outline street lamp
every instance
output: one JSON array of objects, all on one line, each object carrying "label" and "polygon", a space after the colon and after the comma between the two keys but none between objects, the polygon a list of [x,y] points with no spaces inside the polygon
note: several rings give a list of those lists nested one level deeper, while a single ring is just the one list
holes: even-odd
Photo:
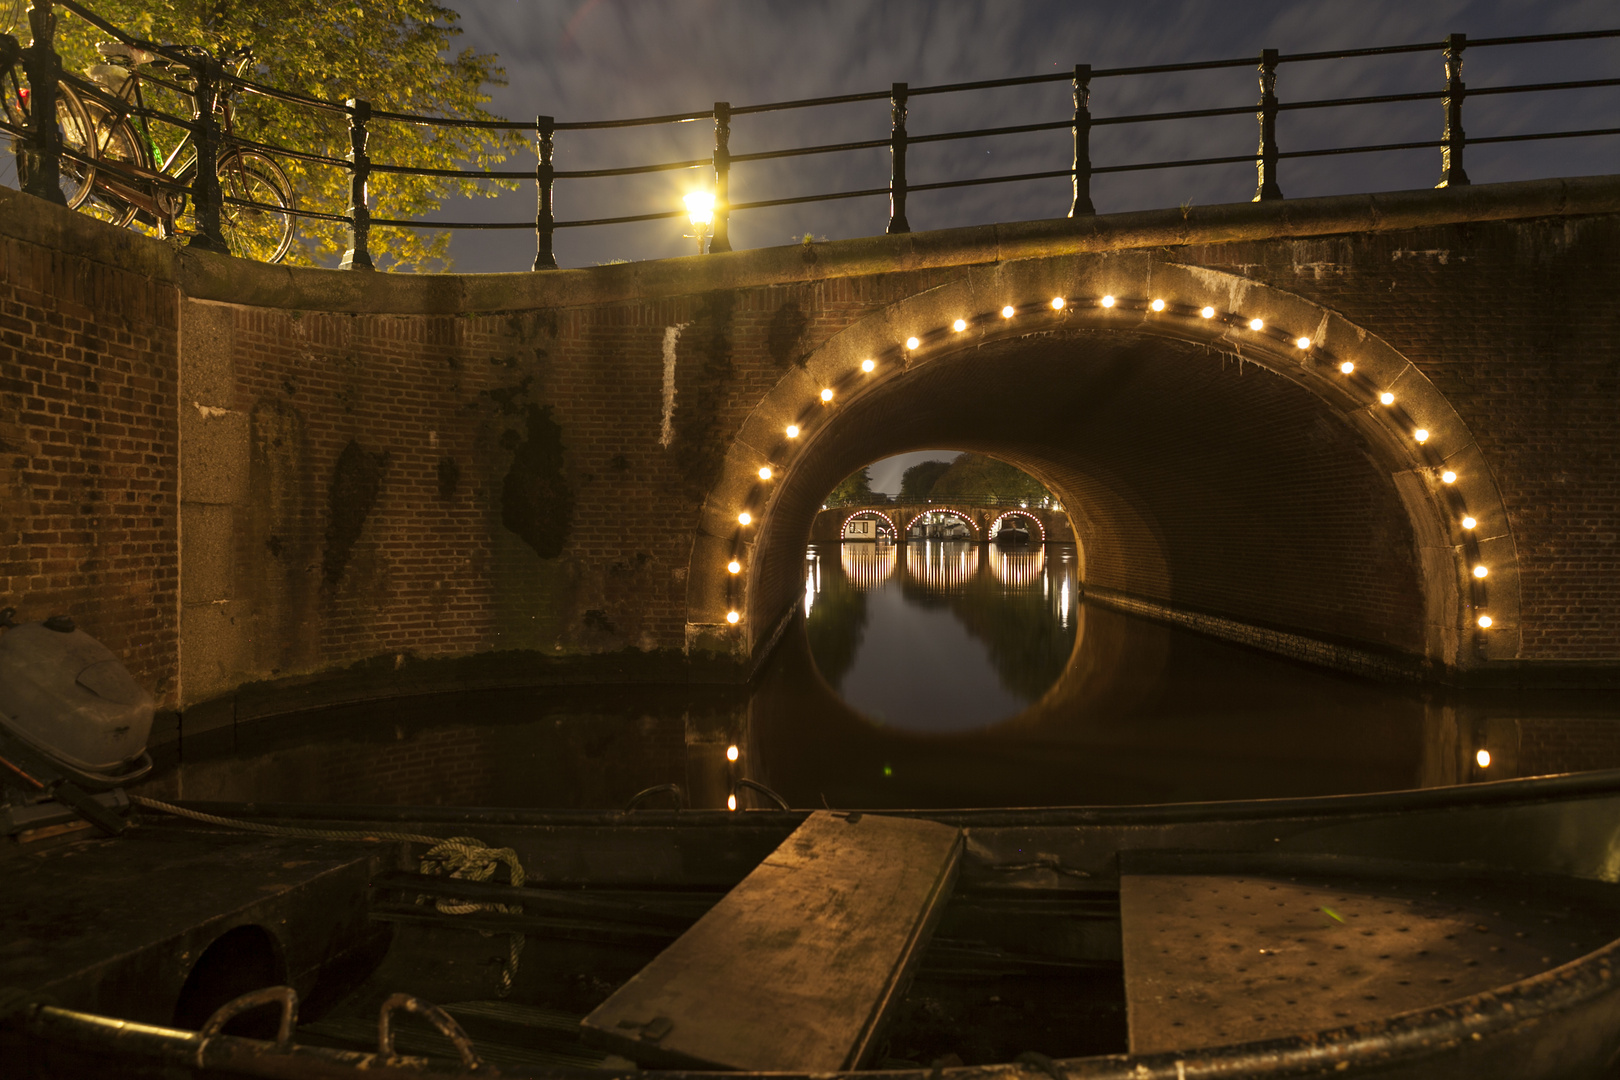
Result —
[{"label": "street lamp", "polygon": [[687,194],[684,198],[697,241],[699,254],[705,253],[705,242],[713,223],[715,198],[712,192],[704,191],[695,191]]}]

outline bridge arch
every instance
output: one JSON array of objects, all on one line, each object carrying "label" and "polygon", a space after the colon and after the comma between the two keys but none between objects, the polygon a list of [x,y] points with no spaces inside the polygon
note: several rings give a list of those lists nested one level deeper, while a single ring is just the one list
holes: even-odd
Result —
[{"label": "bridge arch", "polygon": [[1005,522],[1012,517],[1028,522],[1033,525],[1040,542],[1044,543],[1046,539],[1046,529],[1039,516],[1024,509],[1008,509],[996,516],[989,524],[986,529],[986,538],[994,540]]},{"label": "bridge arch", "polygon": [[[879,457],[939,444],[942,437],[1015,463],[1056,493],[1074,526],[1082,579],[1090,591],[1396,653],[1453,669],[1518,653],[1516,552],[1498,486],[1471,433],[1445,397],[1416,366],[1385,340],[1300,296],[1230,273],[1176,263],[1156,253],[1124,252],[1056,256],[971,268],[949,283],[900,300],[832,336],[763,397],[729,449],[721,478],[710,490],[690,572],[689,626],[720,624],[734,611],[749,649],[762,645],[799,593],[803,544],[821,499],[849,471]],[[732,576],[711,553],[728,548],[746,555],[747,574]],[[756,479],[761,460],[779,469],[772,483]]]},{"label": "bridge arch", "polygon": [[864,516],[873,516],[883,520],[895,534],[898,538],[901,534],[897,528],[895,520],[886,512],[872,508],[863,508],[848,514],[839,523],[838,535],[841,539],[845,537],[847,528],[851,521]]},{"label": "bridge arch", "polygon": [[982,540],[979,527],[973,516],[967,511],[948,505],[927,506],[917,510],[905,518],[905,526],[901,537],[908,537],[913,526],[920,520],[930,514],[941,514],[951,516],[962,522],[967,528],[973,541]]}]

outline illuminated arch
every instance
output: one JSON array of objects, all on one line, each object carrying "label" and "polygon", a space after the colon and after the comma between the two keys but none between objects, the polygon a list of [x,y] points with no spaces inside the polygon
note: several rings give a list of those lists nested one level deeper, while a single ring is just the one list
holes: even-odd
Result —
[{"label": "illuminated arch", "polygon": [[1002,521],[1009,517],[1021,517],[1031,521],[1039,532],[1041,544],[1046,542],[1046,531],[1043,523],[1037,515],[1029,511],[1021,509],[1009,509],[998,515],[991,523],[986,532],[988,538],[993,540],[998,534]]},{"label": "illuminated arch", "polygon": [[905,538],[909,537],[911,528],[920,519],[930,514],[944,514],[952,516],[963,522],[967,527],[975,543],[980,539],[979,528],[969,513],[951,506],[930,506],[911,515],[906,521],[906,527],[901,536]]},{"label": "illuminated arch", "polygon": [[903,539],[902,535],[896,527],[895,522],[888,514],[880,510],[869,508],[855,511],[844,518],[840,523],[838,533],[840,541],[845,539],[845,530],[849,522],[864,515],[874,515],[884,520],[895,533],[897,540]]}]

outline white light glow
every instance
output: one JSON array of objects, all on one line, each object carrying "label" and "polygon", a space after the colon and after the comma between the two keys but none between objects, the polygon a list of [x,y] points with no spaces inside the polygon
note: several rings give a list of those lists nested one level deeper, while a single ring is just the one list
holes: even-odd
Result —
[{"label": "white light glow", "polygon": [[740,615],[737,611],[733,610],[727,613],[726,617],[727,623],[735,625],[740,621]]},{"label": "white light glow", "polygon": [[740,573],[741,565],[739,561],[734,559],[727,563],[728,572],[735,574]]},{"label": "white light glow", "polygon": [[1166,305],[1164,300],[1156,298],[1150,304],[1150,308],[1155,312],[1160,312],[1164,311]]},{"label": "white light glow", "polygon": [[1001,310],[1001,314],[1003,318],[1010,319],[1015,315],[1015,308],[1011,305],[1006,305]]},{"label": "white light glow", "polygon": [[1461,522],[1462,527],[1467,530],[1473,530],[1477,525],[1477,519],[1472,516],[1464,516]]},{"label": "white light glow", "polygon": [[1344,361],[1339,366],[1339,370],[1346,375],[1352,374],[1354,370],[1354,364],[1349,361]]},{"label": "white light glow", "polygon": [[832,389],[828,388],[823,388],[820,392],[820,400],[824,403],[830,403],[833,399],[834,393]]},{"label": "white light glow", "polygon": [[750,513],[745,511],[738,514],[738,522],[742,525],[748,525],[752,522],[752,517]]},{"label": "white light glow", "polygon": [[739,757],[739,748],[734,744],[727,747],[726,755],[727,759],[732,762],[736,762]]},{"label": "white light glow", "polygon": [[1477,625],[1483,629],[1487,629],[1491,627],[1493,623],[1492,617],[1486,615],[1480,615],[1477,620]]},{"label": "white light glow", "polygon": [[1426,442],[1431,434],[1427,429],[1420,428],[1414,431],[1413,436],[1416,441],[1420,443]]},{"label": "white light glow", "polygon": [[1115,297],[1111,295],[1104,295],[1100,301],[1100,305],[1104,308],[1112,308],[1116,303]]},{"label": "white light glow", "polygon": [[1446,470],[1441,475],[1442,482],[1446,484],[1454,484],[1458,476],[1454,471]]},{"label": "white light glow", "polygon": [[920,339],[914,336],[906,338],[905,346],[909,350],[916,350],[920,345]]},{"label": "white light glow", "polygon": [[1301,336],[1295,340],[1296,347],[1302,350],[1306,350],[1310,348],[1312,343],[1308,337]]},{"label": "white light glow", "polygon": [[1483,579],[1487,577],[1489,573],[1489,569],[1485,566],[1481,564],[1474,567],[1472,571],[1474,577],[1478,579]]},{"label": "white light glow", "polygon": [[1393,393],[1387,392],[1388,391],[1381,393],[1379,399],[1382,404],[1388,406],[1393,404],[1395,400]]},{"label": "white light glow", "polygon": [[865,373],[872,373],[875,369],[875,361],[871,359],[865,359],[861,365],[861,370]]},{"label": "white light glow", "polygon": [[1249,326],[1250,330],[1259,331],[1264,328],[1264,323],[1262,319],[1258,318],[1250,319]]},{"label": "white light glow", "polygon": [[788,438],[797,438],[800,433],[800,427],[795,424],[790,424],[785,428],[785,433]]},{"label": "white light glow", "polygon": [[958,332],[965,331],[968,325],[966,321],[962,319],[958,319],[953,322],[952,327],[953,331]]},{"label": "white light glow", "polygon": [[690,219],[694,226],[711,224],[713,220],[713,212],[715,201],[713,193],[705,191],[695,191],[684,196],[684,201],[687,207]]},{"label": "white light glow", "polygon": [[728,795],[727,806],[728,811],[736,811],[737,807],[737,801],[735,793]]},{"label": "white light glow", "polygon": [[768,466],[763,466],[758,471],[758,475],[761,480],[770,480],[773,475],[772,469]]},{"label": "white light glow", "polygon": [[1211,306],[1206,306],[1201,309],[1200,314],[1204,319],[1212,319],[1216,313],[1214,308]]},{"label": "white light glow", "polygon": [[1051,301],[1051,307],[1055,310],[1062,310],[1065,305],[1065,300],[1061,297],[1054,297]]},{"label": "white light glow", "polygon": [[1475,756],[1476,763],[1482,768],[1488,768],[1491,763],[1491,755],[1487,749],[1480,749]]}]

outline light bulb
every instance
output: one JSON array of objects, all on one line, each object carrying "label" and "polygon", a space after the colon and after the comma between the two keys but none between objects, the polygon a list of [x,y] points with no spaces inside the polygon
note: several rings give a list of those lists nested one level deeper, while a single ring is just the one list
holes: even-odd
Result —
[{"label": "light bulb", "polygon": [[1261,331],[1264,327],[1264,323],[1262,319],[1258,318],[1250,319],[1249,328],[1255,331]]},{"label": "light bulb", "polygon": [[1296,347],[1302,350],[1308,350],[1311,346],[1311,340],[1307,337],[1301,336],[1295,340]]},{"label": "light bulb", "polygon": [[1165,310],[1165,300],[1156,298],[1150,304],[1150,308],[1155,312],[1161,312]]},{"label": "light bulb", "polygon": [[1204,319],[1212,319],[1215,314],[1215,309],[1211,306],[1206,306],[1201,309],[1200,314]]},{"label": "light bulb", "polygon": [[824,403],[829,403],[832,401],[834,394],[832,389],[828,388],[823,388],[820,392],[820,400]]},{"label": "light bulb", "polygon": [[794,424],[790,424],[785,428],[785,433],[788,438],[797,438],[800,433],[800,429],[798,425]]},{"label": "light bulb", "polygon": [[1339,370],[1346,375],[1352,374],[1354,370],[1354,364],[1349,361],[1344,361],[1339,366]]},{"label": "light bulb", "polygon": [[952,327],[953,331],[958,332],[965,331],[968,325],[964,319],[958,319],[953,322]]},{"label": "light bulb", "polygon": [[1457,474],[1451,470],[1446,470],[1441,475],[1442,482],[1446,484],[1453,484],[1457,478]]},{"label": "light bulb", "polygon": [[739,756],[739,748],[734,744],[729,746],[726,752],[726,756],[728,760],[734,762],[738,760]]},{"label": "light bulb", "polygon": [[761,480],[770,480],[773,475],[772,469],[768,466],[763,466],[758,471],[758,475]]},{"label": "light bulb", "polygon": [[1472,516],[1466,516],[1462,518],[1461,524],[1464,529],[1471,530],[1477,526],[1477,520]]},{"label": "light bulb", "polygon": [[736,610],[731,610],[726,614],[726,619],[729,624],[737,624],[740,620],[740,615]]},{"label": "light bulb", "polygon": [[905,346],[909,350],[914,350],[918,348],[920,344],[920,339],[914,336],[906,338]]},{"label": "light bulb", "polygon": [[1004,318],[1011,319],[1015,314],[1015,308],[1011,305],[1006,305],[1001,310],[1001,314]]},{"label": "light bulb", "polygon": [[1493,625],[1493,621],[1491,617],[1487,615],[1480,615],[1477,620],[1477,625],[1483,629],[1488,629]]},{"label": "light bulb", "polygon": [[1065,305],[1065,300],[1061,297],[1054,297],[1051,301],[1051,307],[1055,310],[1062,310]]},{"label": "light bulb", "polygon": [[872,373],[875,369],[875,361],[871,359],[865,359],[861,365],[861,370],[865,373]]},{"label": "light bulb", "polygon": [[1427,429],[1419,428],[1414,431],[1413,436],[1416,441],[1420,443],[1425,443],[1428,439],[1430,434]]},{"label": "light bulb", "polygon": [[745,526],[751,523],[752,517],[750,513],[745,510],[738,515],[738,523]]},{"label": "light bulb", "polygon": [[1475,760],[1479,767],[1484,768],[1490,767],[1491,759],[1491,755],[1489,751],[1482,748],[1475,754]]},{"label": "light bulb", "polygon": [[[1100,305],[1104,308],[1112,308],[1116,303],[1116,299],[1111,295],[1104,295],[1100,301]],[[1059,306],[1055,304],[1054,306]]]},{"label": "light bulb", "polygon": [[737,801],[735,793],[728,795],[727,804],[728,811],[736,811],[737,807]]},{"label": "light bulb", "polygon": [[1395,400],[1394,394],[1386,391],[1380,394],[1379,399],[1382,404],[1387,406],[1393,404]]},{"label": "light bulb", "polygon": [[735,574],[739,573],[741,569],[740,561],[734,559],[727,563],[727,568],[730,573]]},{"label": "light bulb", "polygon": [[1472,572],[1474,577],[1478,579],[1483,579],[1487,577],[1489,573],[1488,568],[1481,564],[1474,567]]}]

